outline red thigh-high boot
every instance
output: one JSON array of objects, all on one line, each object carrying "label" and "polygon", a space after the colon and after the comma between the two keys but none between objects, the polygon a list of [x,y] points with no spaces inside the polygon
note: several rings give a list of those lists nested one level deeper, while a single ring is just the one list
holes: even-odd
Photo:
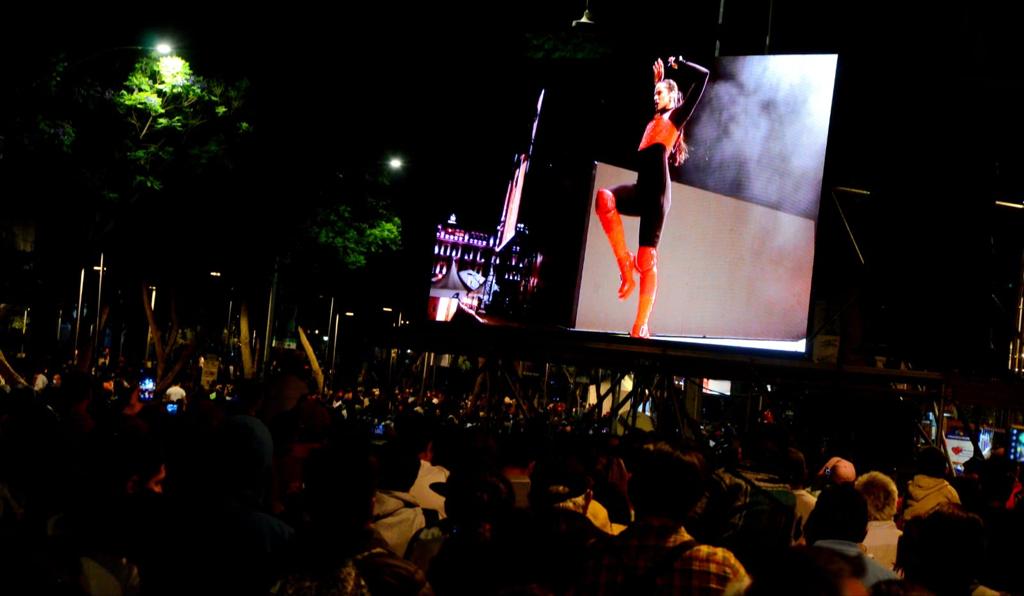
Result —
[{"label": "red thigh-high boot", "polygon": [[650,334],[648,322],[652,312],[656,296],[658,283],[657,270],[657,251],[656,247],[640,246],[636,259],[637,267],[640,273],[640,289],[637,316],[630,334],[633,337],[649,338]]},{"label": "red thigh-high boot", "polygon": [[618,292],[619,300],[626,300],[636,286],[633,275],[634,264],[633,257],[626,246],[621,218],[617,210],[613,193],[606,189],[600,189],[597,194],[595,209],[605,233],[606,233],[620,270],[620,286]]}]

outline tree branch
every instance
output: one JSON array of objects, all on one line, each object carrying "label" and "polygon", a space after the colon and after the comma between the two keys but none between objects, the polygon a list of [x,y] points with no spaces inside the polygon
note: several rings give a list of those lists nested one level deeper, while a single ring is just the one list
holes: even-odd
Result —
[{"label": "tree branch", "polygon": [[169,352],[173,349],[177,342],[179,331],[179,324],[176,312],[176,299],[172,293],[170,304],[171,327],[168,335],[168,339],[166,347],[166,351]]},{"label": "tree branch", "polygon": [[7,384],[13,385],[17,384],[22,385],[29,385],[13,368],[7,360],[1,349],[0,351],[0,373],[5,379],[9,379],[13,382]]},{"label": "tree branch", "polygon": [[197,348],[196,343],[189,343],[184,348],[180,356],[166,377],[159,378],[154,391],[154,395],[161,395],[168,388],[172,385],[174,380],[184,366],[190,359]]},{"label": "tree branch", "polygon": [[249,344],[249,316],[247,303],[243,302],[241,306],[240,317],[240,346],[242,354],[243,378],[250,379],[254,377],[255,371],[255,363],[251,348]]},{"label": "tree branch", "polygon": [[139,137],[140,142],[145,135],[146,135],[153,120],[153,116],[151,115],[150,115],[143,130],[142,131],[139,136]]},{"label": "tree branch", "polygon": [[313,349],[303,328],[300,325],[298,328],[300,340],[307,356],[310,362],[314,378],[317,384],[317,389],[318,393],[322,393],[324,384],[324,376]]}]

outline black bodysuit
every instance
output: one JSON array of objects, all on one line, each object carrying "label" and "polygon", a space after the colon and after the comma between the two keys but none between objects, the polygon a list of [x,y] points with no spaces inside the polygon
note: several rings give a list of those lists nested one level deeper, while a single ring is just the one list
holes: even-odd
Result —
[{"label": "black bodysuit", "polygon": [[639,246],[657,247],[665,218],[671,205],[670,181],[668,167],[668,157],[684,125],[700,100],[709,76],[708,71],[699,66],[683,61],[680,66],[687,67],[695,79],[681,105],[667,111],[657,113],[648,124],[638,150],[637,171],[637,183],[620,185],[609,189],[615,197],[616,208],[621,214],[640,217]]}]

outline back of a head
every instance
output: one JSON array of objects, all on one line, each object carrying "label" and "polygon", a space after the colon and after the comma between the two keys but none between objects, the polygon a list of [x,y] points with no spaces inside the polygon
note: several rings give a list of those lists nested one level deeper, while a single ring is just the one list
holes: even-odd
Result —
[{"label": "back of a head", "polygon": [[955,505],[945,504],[926,516],[907,520],[898,548],[896,566],[902,569],[907,579],[926,587],[941,596],[947,594],[967,594],[981,563],[985,547],[984,527],[982,521],[978,516],[964,511]]},{"label": "back of a head", "polygon": [[852,462],[841,457],[835,456],[829,459],[819,471],[818,478],[823,481],[823,485],[853,484],[857,477],[856,468]]},{"label": "back of a head", "polygon": [[532,508],[543,509],[584,494],[590,487],[591,481],[579,457],[569,453],[560,453],[545,456],[538,461],[531,477],[530,492],[529,498]]},{"label": "back of a head", "polygon": [[840,540],[858,543],[866,537],[868,517],[868,508],[864,497],[850,484],[828,486],[821,492],[804,528],[808,543],[812,545],[819,540]]},{"label": "back of a head", "polygon": [[746,592],[746,596],[775,596],[779,594],[815,596],[839,596],[850,593],[845,590],[847,582],[855,581],[862,571],[851,568],[853,561],[833,551],[822,548],[813,548],[799,546],[778,553],[772,565],[767,565],[762,573],[755,577],[753,582]]},{"label": "back of a head", "polygon": [[310,512],[311,522],[335,524],[357,528],[367,523],[371,517],[373,495],[376,489],[376,470],[366,449],[341,448],[334,445],[313,451],[304,464],[304,497]]},{"label": "back of a head", "polygon": [[1015,487],[1016,481],[1016,463],[1005,457],[994,457],[984,461],[981,467],[981,486],[983,499],[989,503],[1005,503],[1010,497]]},{"label": "back of a head", "polygon": [[89,488],[96,491],[93,496],[106,498],[123,496],[129,492],[141,492],[149,480],[158,474],[165,460],[156,439],[140,433],[109,433],[104,431],[95,433],[90,448],[90,464],[96,466],[87,473]]},{"label": "back of a head", "polygon": [[498,463],[501,468],[511,467],[524,469],[529,467],[530,464],[536,461],[534,443],[540,440],[529,436],[524,433],[514,433],[502,439],[499,446],[498,459]]},{"label": "back of a head", "polygon": [[343,560],[366,549],[366,541],[370,539],[368,525],[372,517],[373,500],[376,487],[376,469],[366,446],[333,445],[312,451],[303,466],[303,485],[302,500],[305,523],[298,528],[299,544],[298,566],[314,573],[331,573],[336,571]]},{"label": "back of a head", "polygon": [[436,435],[436,423],[431,419],[419,414],[403,414],[395,420],[395,429],[399,439],[407,448],[416,454],[424,453]]},{"label": "back of a head", "polygon": [[798,488],[804,488],[807,483],[808,474],[805,457],[801,451],[795,448],[788,448],[786,455],[786,460],[784,474],[786,481],[791,487]]},{"label": "back of a head", "polygon": [[494,523],[504,518],[513,509],[514,495],[510,482],[499,471],[467,467],[454,473],[449,477],[446,487],[446,497],[445,508],[449,518],[459,527],[476,526],[486,523]]},{"label": "back of a head", "polygon": [[407,445],[399,441],[391,441],[380,448],[377,454],[379,465],[379,489],[401,492],[408,492],[415,482],[420,470],[420,461],[417,454]]},{"label": "back of a head", "polygon": [[926,476],[938,478],[942,478],[946,475],[947,461],[946,457],[941,450],[933,446],[929,446],[921,450],[917,456],[917,463],[918,473]]},{"label": "back of a head", "polygon": [[639,517],[648,516],[665,517],[681,523],[703,495],[704,489],[704,459],[696,452],[680,452],[663,441],[642,447],[631,464],[632,472],[628,486],[630,495]]},{"label": "back of a head", "polygon": [[265,384],[259,381],[251,379],[245,379],[236,384],[236,391],[239,407],[245,410],[257,411],[265,397],[266,389]]},{"label": "back of a head", "polygon": [[249,417],[230,417],[225,420],[217,431],[214,443],[214,454],[209,463],[213,465],[214,478],[222,488],[230,492],[243,491],[252,491],[261,496],[269,488],[271,480],[274,443],[269,430],[260,420]]},{"label": "back of a head", "polygon": [[94,381],[92,377],[86,373],[75,370],[71,370],[64,376],[60,392],[61,398],[66,404],[71,405],[91,400],[93,396]]},{"label": "back of a head", "polygon": [[888,476],[880,472],[873,471],[860,476],[856,481],[854,487],[864,496],[868,509],[868,517],[870,521],[887,521],[893,519],[896,513],[898,498],[898,490],[894,481]]},{"label": "back of a head", "polygon": [[785,429],[777,425],[762,424],[755,427],[743,436],[742,454],[744,459],[759,471],[781,474],[785,467],[789,440]]}]

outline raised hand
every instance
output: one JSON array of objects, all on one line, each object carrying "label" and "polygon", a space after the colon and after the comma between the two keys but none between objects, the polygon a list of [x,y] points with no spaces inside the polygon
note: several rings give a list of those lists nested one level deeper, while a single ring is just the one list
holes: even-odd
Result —
[{"label": "raised hand", "polygon": [[[656,84],[660,83],[664,78],[664,64],[661,58],[658,58],[655,62],[653,66],[654,82]],[[671,59],[670,62],[671,65]]]}]

